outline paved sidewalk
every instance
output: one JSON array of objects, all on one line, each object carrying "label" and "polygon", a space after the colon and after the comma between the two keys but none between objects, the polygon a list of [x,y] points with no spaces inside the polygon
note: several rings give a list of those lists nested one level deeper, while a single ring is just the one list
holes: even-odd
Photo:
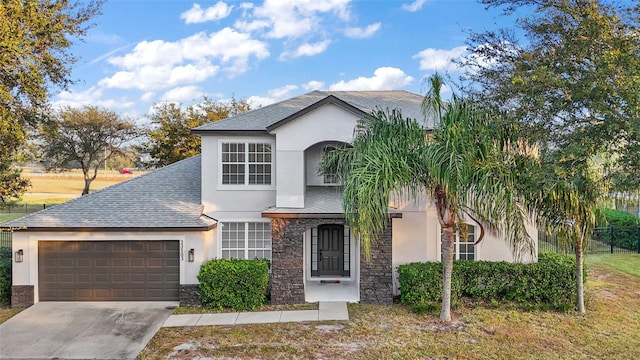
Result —
[{"label": "paved sidewalk", "polygon": [[200,326],[221,325],[254,324],[270,323],[291,322],[327,321],[344,320],[349,320],[349,316],[346,302],[320,302],[318,310],[273,311],[257,312],[243,312],[227,313],[205,314],[192,314],[172,315],[164,322],[163,327]]}]

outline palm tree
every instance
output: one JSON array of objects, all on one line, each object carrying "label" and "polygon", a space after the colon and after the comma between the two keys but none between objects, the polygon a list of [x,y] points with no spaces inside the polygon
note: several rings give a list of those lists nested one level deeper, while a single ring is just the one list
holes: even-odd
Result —
[{"label": "palm tree", "polygon": [[440,320],[451,322],[451,278],[453,266],[455,229],[466,215],[480,226],[479,243],[487,231],[503,237],[510,243],[515,254],[533,250],[531,239],[525,228],[528,214],[521,200],[516,182],[519,168],[527,157],[523,144],[512,138],[512,128],[494,126],[495,117],[465,99],[456,96],[449,102],[442,101],[440,95],[443,79],[437,74],[430,78],[431,88],[423,102],[425,116],[434,117],[436,125],[432,132],[427,131],[424,125],[414,119],[404,119],[400,111],[377,109],[359,121],[354,132],[354,140],[351,145],[325,155],[320,172],[340,174],[344,190],[343,204],[346,220],[359,237],[365,254],[369,254],[372,245],[389,223],[388,209],[390,197],[411,198],[427,193],[436,207],[439,222],[442,228],[443,290]]},{"label": "palm tree", "polygon": [[576,261],[576,274],[577,308],[580,313],[585,313],[583,277],[584,253],[585,240],[591,235],[597,222],[603,218],[602,205],[606,192],[606,182],[600,178],[599,174],[589,162],[577,161],[575,157],[563,155],[558,151],[544,155],[542,170],[532,174],[536,188],[528,197],[539,216],[540,223],[548,233],[555,233],[561,245],[574,250]]}]

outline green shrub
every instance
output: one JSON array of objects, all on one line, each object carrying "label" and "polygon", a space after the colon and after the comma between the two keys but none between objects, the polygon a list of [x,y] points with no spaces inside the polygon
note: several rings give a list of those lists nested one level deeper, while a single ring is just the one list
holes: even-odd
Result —
[{"label": "green shrub", "polygon": [[11,296],[12,270],[12,252],[11,248],[7,247],[0,247],[0,304],[9,304]]},{"label": "green shrub", "polygon": [[265,259],[244,260],[238,259],[215,259],[207,262],[202,265],[198,274],[200,298],[204,307],[218,309],[228,308],[235,310],[252,310],[265,303],[269,280],[269,261]]},{"label": "green shrub", "polygon": [[617,247],[633,250],[638,249],[638,229],[639,221],[638,217],[627,212],[613,209],[603,209],[605,217],[609,226],[613,228],[613,232],[610,231],[600,232],[598,234],[599,239],[611,245],[612,238],[613,240],[613,245]]},{"label": "green shrub", "polygon": [[[572,308],[576,300],[575,281],[575,260],[572,256],[550,253],[540,254],[538,263],[527,264],[500,262],[476,261],[455,261],[452,279],[452,303],[459,301],[462,296],[477,300],[487,301],[493,303],[510,301],[533,307],[566,310]],[[398,270],[402,303],[410,306],[440,302],[442,298],[442,263],[413,263],[398,266]]]}]

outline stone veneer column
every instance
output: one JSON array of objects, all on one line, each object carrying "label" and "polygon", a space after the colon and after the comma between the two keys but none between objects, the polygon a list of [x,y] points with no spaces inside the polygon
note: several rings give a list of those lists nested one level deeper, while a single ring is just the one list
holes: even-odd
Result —
[{"label": "stone veneer column", "polygon": [[392,262],[392,226],[390,221],[389,226],[385,229],[380,239],[371,247],[371,258],[368,262],[365,258],[364,251],[361,251],[360,266],[360,303],[389,304],[393,303]]},{"label": "stone veneer column", "polygon": [[271,303],[276,305],[283,304],[305,303],[303,265],[303,235],[305,230],[302,223],[301,225],[298,219],[274,218],[271,220],[272,232],[272,241],[271,280]]},{"label": "stone veneer column", "polygon": [[26,307],[30,306],[34,304],[34,286],[30,285],[13,285],[11,291],[12,291],[11,296],[11,307]]}]

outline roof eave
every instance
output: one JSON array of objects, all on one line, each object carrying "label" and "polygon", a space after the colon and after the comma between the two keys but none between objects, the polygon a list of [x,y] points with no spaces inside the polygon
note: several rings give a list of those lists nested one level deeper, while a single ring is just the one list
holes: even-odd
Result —
[{"label": "roof eave", "polygon": [[269,135],[268,130],[228,130],[206,129],[191,129],[191,133],[195,135],[228,135],[243,136],[250,135],[248,136],[261,135]]},{"label": "roof eave", "polygon": [[49,226],[35,227],[20,227],[4,228],[0,227],[0,229],[4,229],[12,231],[38,232],[36,231],[49,232],[53,231],[62,232],[92,232],[96,231],[109,232],[146,232],[169,231],[208,231],[216,228],[217,224],[210,224],[212,225],[195,226],[191,227],[187,226],[165,227],[53,227]]}]

